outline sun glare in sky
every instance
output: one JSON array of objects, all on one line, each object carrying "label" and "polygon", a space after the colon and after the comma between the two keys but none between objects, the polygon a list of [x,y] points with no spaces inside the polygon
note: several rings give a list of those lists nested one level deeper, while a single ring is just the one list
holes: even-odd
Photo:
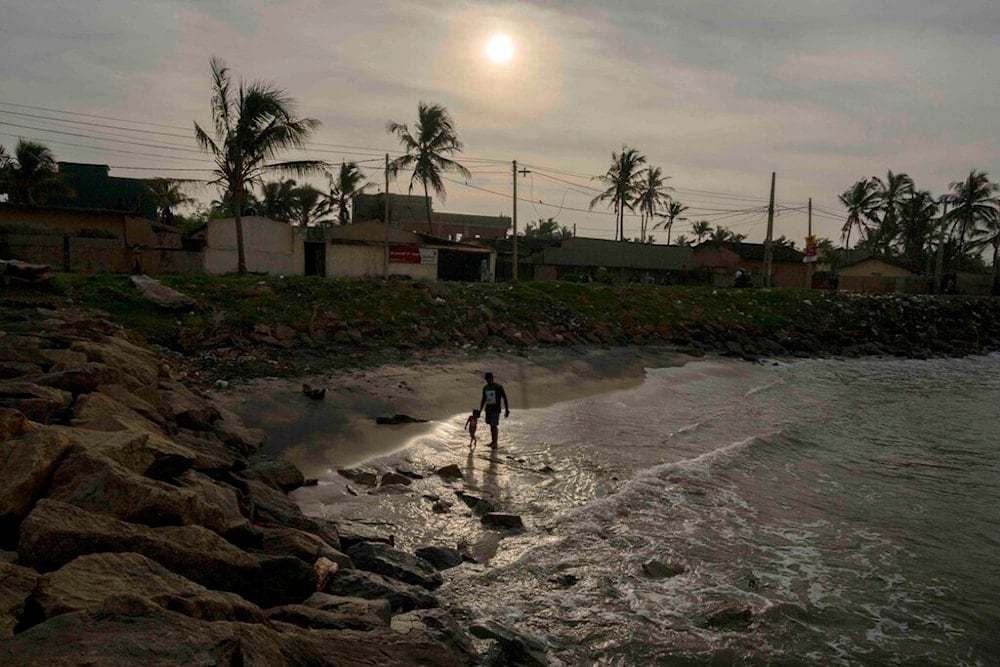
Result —
[{"label": "sun glare in sky", "polygon": [[512,40],[506,34],[496,34],[489,41],[486,48],[487,54],[491,61],[500,64],[510,61],[513,55],[514,47]]}]

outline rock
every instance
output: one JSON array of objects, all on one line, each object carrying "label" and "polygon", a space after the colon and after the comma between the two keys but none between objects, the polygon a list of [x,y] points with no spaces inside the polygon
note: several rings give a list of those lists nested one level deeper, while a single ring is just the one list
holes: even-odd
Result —
[{"label": "rock", "polygon": [[642,564],[642,572],[645,577],[652,579],[663,579],[676,576],[685,572],[687,568],[682,561],[672,559],[665,562],[659,560],[653,559]]},{"label": "rock", "polygon": [[337,469],[338,474],[358,484],[371,487],[377,486],[378,481],[378,474],[373,471],[354,469]]},{"label": "rock", "polygon": [[99,609],[59,615],[6,641],[3,646],[3,661],[12,665],[325,665],[379,665],[383,667],[401,667],[416,664],[444,666],[462,665],[462,658],[428,635],[413,633],[403,636],[384,630],[365,632],[325,630],[295,630],[294,626],[270,627],[266,625],[223,621],[207,623],[162,608],[139,595],[109,597]]},{"label": "rock", "polygon": [[32,382],[7,380],[9,381],[0,381],[0,408],[7,408],[14,409],[22,413],[27,419],[44,424],[49,424],[64,418],[73,401],[73,397],[71,393],[52,387],[39,385]]},{"label": "rock", "polygon": [[336,525],[339,536],[342,549],[347,549],[361,542],[370,542],[386,544],[392,546],[395,544],[394,537],[390,534],[382,533],[371,527],[363,523],[347,520],[337,520]]},{"label": "rock", "polygon": [[0,443],[21,436],[27,431],[33,428],[30,421],[18,410],[13,408],[0,408]]},{"label": "rock", "polygon": [[416,418],[405,414],[396,414],[390,417],[376,417],[376,424],[389,425],[412,423],[426,423],[428,420],[420,418]]},{"label": "rock", "polygon": [[27,375],[37,375],[43,372],[42,367],[34,363],[20,361],[4,360],[0,360],[0,379],[12,379]]},{"label": "rock", "polygon": [[571,573],[563,573],[558,575],[554,575],[548,579],[548,581],[562,588],[569,588],[575,585],[579,582],[579,577]]},{"label": "rock", "polygon": [[481,518],[481,522],[485,525],[493,527],[517,529],[524,529],[523,521],[519,515],[493,512],[489,512]]},{"label": "rock", "polygon": [[26,601],[34,590],[39,576],[35,571],[25,567],[0,561],[0,641],[12,637],[24,614]]},{"label": "rock", "polygon": [[165,286],[157,280],[145,275],[132,275],[129,280],[139,290],[143,297],[160,307],[169,310],[182,310],[190,308],[196,304],[194,299],[182,293]]},{"label": "rock", "polygon": [[743,630],[748,629],[753,620],[753,615],[752,611],[749,607],[725,606],[710,612],[705,621],[705,627],[717,628],[738,629]]},{"label": "rock", "polygon": [[444,479],[460,479],[464,478],[461,468],[456,464],[449,464],[451,465],[444,466],[436,470],[436,474]]},{"label": "rock", "polygon": [[54,571],[80,556],[103,552],[135,552],[151,558],[171,571],[210,588],[235,592],[257,603],[257,588],[262,582],[261,563],[257,558],[238,549],[213,532],[201,526],[176,526],[153,528],[124,522],[54,500],[42,499],[21,525],[18,553],[20,562],[41,572]]},{"label": "rock", "polygon": [[418,557],[398,551],[384,544],[368,542],[361,542],[349,548],[346,553],[352,560],[357,568],[383,575],[410,584],[420,586],[432,590],[443,584],[443,579],[431,564]]},{"label": "rock", "polygon": [[349,557],[316,535],[297,529],[280,526],[266,526],[261,529],[263,533],[263,543],[261,548],[264,553],[274,556],[288,556],[295,557],[310,565],[314,564],[319,558],[325,558],[337,564],[338,569],[349,569],[353,567],[353,563]]},{"label": "rock", "polygon": [[3,473],[0,477],[0,546],[11,548],[16,545],[18,527],[37,501],[46,492],[60,462],[72,445],[71,440],[62,433],[46,428],[27,432],[20,439],[6,442],[0,445],[0,469]]},{"label": "rock", "polygon": [[421,608],[431,608],[440,606],[438,599],[423,588],[407,584],[375,573],[358,570],[341,570],[330,578],[322,592],[337,596],[384,600],[388,601],[394,613]]},{"label": "rock", "polygon": [[242,471],[249,468],[249,462],[245,457],[223,442],[213,433],[199,432],[182,429],[172,437],[175,442],[183,446],[192,453],[193,457],[191,468],[210,475],[224,477],[225,473]]},{"label": "rock", "polygon": [[413,482],[410,478],[402,474],[394,472],[386,472],[381,477],[379,481],[379,487],[382,487],[392,485],[408,486]]},{"label": "rock", "polygon": [[28,381],[41,385],[55,388],[69,393],[74,396],[95,392],[98,386],[105,384],[120,384],[124,382],[124,376],[118,369],[99,362],[87,362],[74,366],[67,367],[57,371],[23,377],[23,381]]},{"label": "rock", "polygon": [[73,351],[85,354],[88,361],[99,363],[116,370],[119,378],[115,381],[102,382],[99,384],[122,384],[130,391],[140,396],[144,390],[156,390],[160,367],[159,358],[152,352],[117,336],[105,336],[100,342],[82,341],[74,341],[69,348]]},{"label": "rock", "polygon": [[242,588],[237,592],[264,608],[301,602],[317,590],[318,576],[311,563],[306,563],[295,557],[270,557],[261,559],[259,575],[245,581],[251,588]]},{"label": "rock", "polygon": [[155,425],[159,430],[165,433],[170,433],[171,429],[157,407],[137,396],[121,385],[102,385],[97,388],[99,393],[111,398],[141,417]]},{"label": "rock", "polygon": [[313,565],[315,571],[317,575],[317,590],[323,590],[331,577],[340,569],[337,563],[324,557],[319,557]]},{"label": "rock", "polygon": [[37,587],[31,598],[31,608],[39,617],[30,620],[34,624],[61,614],[99,608],[109,596],[138,595],[162,607],[205,621],[235,621],[261,623],[266,620],[261,609],[232,593],[211,590],[173,573],[155,561],[136,553],[100,553],[80,556],[58,570],[39,577]]},{"label": "rock", "polygon": [[205,399],[199,397],[180,383],[169,379],[161,378],[158,386],[159,392],[164,401],[167,418],[182,427],[197,430],[208,431],[212,429],[213,422],[221,418],[219,411]]},{"label": "rock", "polygon": [[53,478],[49,497],[94,512],[107,515],[124,521],[152,526],[183,525],[201,525],[222,535],[232,532],[247,531],[250,522],[240,513],[235,489],[218,486],[192,473],[186,479],[189,486],[179,487],[136,474],[100,454],[78,451],[69,455],[60,465]]},{"label": "rock", "polygon": [[[102,454],[133,472],[161,480],[172,479],[191,467],[196,459],[195,452],[157,432],[148,430],[143,425],[130,421],[120,421],[118,416],[106,416],[105,418],[91,421],[84,427],[77,428],[53,427],[68,436],[73,443],[84,449]],[[105,396],[101,401],[113,401]]]},{"label": "rock", "polygon": [[416,630],[425,631],[456,653],[462,656],[468,664],[475,664],[477,655],[471,639],[450,614],[442,609],[420,609],[400,614],[392,618],[391,625],[392,630],[405,636]]},{"label": "rock", "polygon": [[448,569],[462,564],[463,560],[462,556],[457,550],[446,547],[438,546],[426,546],[415,549],[415,555],[429,563],[439,570]]},{"label": "rock", "polygon": [[304,605],[287,605],[269,609],[267,613],[269,620],[293,624],[299,627],[313,629],[330,629],[368,631],[385,628],[387,624],[381,619],[373,615],[358,615],[349,611],[326,610]]},{"label": "rock", "polygon": [[483,639],[492,639],[497,641],[506,656],[516,664],[530,666],[546,667],[549,663],[546,654],[546,646],[537,640],[514,630],[508,626],[491,620],[474,623],[470,626],[470,632],[473,636]]},{"label": "rock", "polygon": [[204,517],[200,523],[214,530],[231,542],[244,547],[254,544],[259,544],[262,540],[259,530],[252,526],[248,516],[244,514],[239,493],[234,487],[215,480],[195,470],[189,470],[176,477],[175,483],[194,494],[195,516]]},{"label": "rock", "polygon": [[358,617],[366,617],[373,620],[372,627],[380,626],[389,627],[392,617],[392,608],[387,599],[366,599],[354,597],[346,597],[336,596],[321,592],[316,592],[304,601],[302,605],[322,610],[354,615]]},{"label": "rock", "polygon": [[308,531],[316,528],[316,521],[306,518],[298,505],[284,493],[258,481],[241,478],[234,478],[233,482],[239,486],[251,508],[251,521],[267,526],[293,527]]},{"label": "rock", "polygon": [[460,491],[456,491],[456,495],[477,514],[485,514],[494,512],[496,508],[493,502],[483,497],[477,496]]},{"label": "rock", "polygon": [[453,505],[453,503],[446,501],[442,500],[438,500],[433,502],[432,507],[432,511],[439,514],[448,513]]},{"label": "rock", "polygon": [[288,493],[304,485],[304,474],[293,464],[283,459],[254,461],[249,471],[250,476],[274,488]]},{"label": "rock", "polygon": [[242,456],[248,456],[259,450],[264,443],[266,438],[264,431],[260,429],[248,428],[236,414],[215,406],[216,416],[212,423],[211,432],[216,436],[232,451]]}]

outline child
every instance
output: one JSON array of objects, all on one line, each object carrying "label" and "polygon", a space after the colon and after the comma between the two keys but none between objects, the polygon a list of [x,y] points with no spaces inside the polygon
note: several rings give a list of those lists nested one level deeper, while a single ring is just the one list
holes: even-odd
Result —
[{"label": "child", "polygon": [[469,431],[470,438],[469,449],[470,447],[470,452],[474,450],[477,443],[476,433],[478,420],[480,416],[480,409],[474,409],[465,424],[465,430]]}]

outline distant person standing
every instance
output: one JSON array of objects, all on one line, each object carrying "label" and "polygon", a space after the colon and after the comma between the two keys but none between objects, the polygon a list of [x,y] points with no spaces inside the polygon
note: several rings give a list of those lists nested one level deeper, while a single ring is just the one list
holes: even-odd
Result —
[{"label": "distant person standing", "polygon": [[508,419],[510,412],[508,399],[503,386],[495,382],[492,372],[487,372],[484,377],[486,383],[482,390],[480,410],[485,410],[485,421],[490,427],[492,439],[490,445],[494,449],[498,447],[498,428],[502,401],[504,409],[504,417]]},{"label": "distant person standing", "polygon": [[485,258],[483,258],[480,263],[479,268],[479,278],[480,282],[489,282],[489,271],[488,260]]}]

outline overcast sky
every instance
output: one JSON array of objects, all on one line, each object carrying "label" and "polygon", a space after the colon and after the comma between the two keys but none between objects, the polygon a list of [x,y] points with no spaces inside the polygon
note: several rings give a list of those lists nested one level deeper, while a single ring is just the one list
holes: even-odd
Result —
[{"label": "overcast sky", "polygon": [[[45,141],[61,160],[110,164],[114,175],[207,178],[207,158],[194,152],[192,121],[210,124],[210,57],[220,56],[237,76],[272,81],[298,101],[298,111],[323,123],[306,157],[358,161],[381,186],[381,154],[400,150],[385,130],[386,121],[413,123],[419,100],[442,104],[452,113],[466,148],[461,159],[475,174],[469,182],[448,183],[447,201],[434,203],[437,211],[511,214],[511,159],[532,170],[519,183],[519,224],[552,216],[581,235],[612,238],[615,219],[604,207],[586,213],[596,182],[622,144],[637,148],[668,175],[676,198],[691,208],[673,234],[689,232],[690,221],[704,219],[763,241],[770,172],[777,171],[777,231],[801,243],[806,230],[805,201],[815,200],[814,232],[838,240],[842,213],[835,196],[863,177],[903,171],[937,196],[974,168],[1000,179],[1000,85],[1000,4],[995,0],[571,0],[503,3],[444,0],[202,0],[0,0],[0,142],[11,149],[19,136]],[[509,34],[515,53],[506,65],[490,61],[485,48],[490,37]],[[626,219],[626,236],[638,236],[639,218]],[[390,190],[405,193],[409,181],[402,177]]]}]

